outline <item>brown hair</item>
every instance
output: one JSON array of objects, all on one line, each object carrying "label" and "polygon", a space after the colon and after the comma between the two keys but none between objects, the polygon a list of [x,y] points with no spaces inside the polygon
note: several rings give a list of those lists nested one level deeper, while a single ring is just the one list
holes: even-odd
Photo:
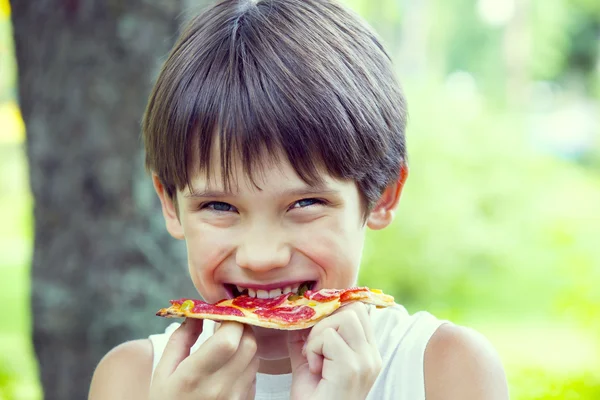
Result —
[{"label": "brown hair", "polygon": [[189,184],[194,172],[209,172],[212,141],[218,139],[224,186],[231,185],[231,164],[238,158],[251,179],[256,168],[263,165],[262,155],[284,154],[301,179],[311,185],[320,183],[320,173],[323,169],[335,178],[355,181],[368,209],[376,202],[385,187],[396,180],[406,159],[405,144],[406,106],[402,92],[395,78],[390,59],[377,37],[358,17],[331,0],[223,0],[193,19],[182,33],[164,64],[150,97],[143,121],[143,131],[147,168],[156,173],[171,196]]}]

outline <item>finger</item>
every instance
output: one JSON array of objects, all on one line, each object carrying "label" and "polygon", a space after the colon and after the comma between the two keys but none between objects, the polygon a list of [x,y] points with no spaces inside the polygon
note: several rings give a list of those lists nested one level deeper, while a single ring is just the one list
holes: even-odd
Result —
[{"label": "finger", "polygon": [[202,331],[203,324],[203,320],[188,318],[176,329],[170,337],[157,366],[155,376],[170,376],[175,370],[179,364],[189,356],[191,347],[194,345]]},{"label": "finger", "polygon": [[366,339],[369,344],[373,346],[377,346],[373,329],[373,327],[369,313],[368,305],[360,302],[355,302],[345,306],[350,310],[355,312],[362,326]]},{"label": "finger", "polygon": [[298,367],[299,367],[308,361],[303,353],[303,349],[310,332],[310,328],[301,330],[288,331],[288,340],[287,340],[291,366],[292,372],[296,371]]},{"label": "finger", "polygon": [[197,351],[180,364],[185,365],[186,370],[199,376],[213,373],[222,368],[234,355],[237,351],[242,335],[244,331],[244,327],[241,323],[228,321],[229,322],[223,322],[219,330],[217,331],[200,346]]},{"label": "finger", "polygon": [[329,317],[322,320],[313,327],[308,339],[310,342],[311,338],[321,335],[326,329],[334,329],[353,350],[357,352],[364,348],[367,342],[365,331],[359,318],[354,308],[346,306],[346,310],[335,313]]},{"label": "finger", "polygon": [[319,354],[314,350],[307,348],[306,355],[307,362],[309,367],[309,371],[313,374],[319,375],[320,376],[322,372],[324,361],[324,356],[320,353],[322,353],[322,345],[318,346]]},{"label": "finger", "polygon": [[243,332],[237,351],[219,371],[218,374],[223,376],[223,380],[233,380],[238,379],[239,375],[245,372],[256,357],[257,345],[252,328],[248,325],[244,325]]},{"label": "finger", "polygon": [[241,399],[250,398],[254,399],[256,379],[256,375],[258,372],[260,362],[260,358],[257,356],[255,356],[248,365],[246,369],[240,374],[234,378],[234,388],[233,393],[239,394],[238,398],[243,398]]},{"label": "finger", "polygon": [[309,337],[306,348],[306,355],[308,362],[310,372],[314,374],[325,374],[325,367],[328,362],[334,362],[339,370],[341,365],[352,363],[355,358],[353,351],[335,329],[330,327],[326,329],[319,335],[312,338]]},{"label": "finger", "polygon": [[256,395],[256,372],[255,374],[255,378],[249,390],[247,395],[246,400],[254,400]]}]

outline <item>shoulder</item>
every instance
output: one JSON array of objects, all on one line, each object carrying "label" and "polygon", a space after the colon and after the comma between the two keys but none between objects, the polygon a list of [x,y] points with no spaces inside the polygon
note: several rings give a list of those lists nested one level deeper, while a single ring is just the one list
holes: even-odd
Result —
[{"label": "shoulder", "polygon": [[88,400],[117,399],[147,399],[151,379],[153,359],[153,347],[150,339],[141,339],[124,343],[114,348],[104,356],[98,365],[93,376]]},{"label": "shoulder", "polygon": [[466,400],[473,399],[505,400],[509,398],[506,377],[500,358],[489,342],[482,335],[471,329],[450,324],[442,324],[431,338],[425,350],[424,363],[424,375],[427,400],[443,399],[447,400],[456,399]]}]

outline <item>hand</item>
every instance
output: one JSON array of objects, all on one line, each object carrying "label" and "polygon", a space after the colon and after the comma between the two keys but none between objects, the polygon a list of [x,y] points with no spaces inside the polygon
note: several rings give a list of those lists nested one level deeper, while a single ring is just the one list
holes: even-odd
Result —
[{"label": "hand", "polygon": [[382,363],[367,310],[364,304],[356,302],[338,309],[335,313],[316,324],[308,334],[308,330],[290,332],[288,343],[293,376],[291,394],[291,399],[325,399],[329,400],[342,399],[365,399],[380,372]]},{"label": "hand", "polygon": [[172,335],[156,368],[150,390],[149,400],[163,400],[176,399],[181,400],[196,399],[254,399],[256,374],[258,370],[259,360],[256,354],[257,345],[251,327],[235,322],[223,322],[219,329],[190,356],[190,350],[202,331],[202,320],[187,319]]}]

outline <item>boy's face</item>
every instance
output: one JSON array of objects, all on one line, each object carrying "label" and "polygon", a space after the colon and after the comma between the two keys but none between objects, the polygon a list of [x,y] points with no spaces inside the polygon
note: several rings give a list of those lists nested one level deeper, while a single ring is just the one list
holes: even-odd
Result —
[{"label": "boy's face", "polygon": [[[155,176],[154,183],[161,200],[168,230],[175,237],[186,241],[190,274],[196,288],[205,300],[210,303],[236,295],[233,285],[256,290],[274,290],[277,295],[277,289],[294,288],[305,282],[314,282],[314,288],[345,288],[355,285],[363,247],[365,228],[359,192],[354,182],[336,180],[325,174],[323,187],[311,187],[301,180],[287,161],[266,166],[255,177],[256,188],[240,167],[235,167],[232,192],[226,192],[221,182],[220,160],[213,156],[212,175],[208,181],[203,174],[198,174],[192,181],[193,193],[188,187],[177,193],[177,209]],[[397,199],[384,204],[385,211],[378,205],[368,217],[367,224],[375,228],[382,228],[391,221]]]},{"label": "boy's face", "polygon": [[310,187],[299,178],[289,163],[281,163],[271,168],[264,168],[264,174],[257,174],[255,181],[260,188],[255,187],[242,170],[235,171],[233,180],[239,183],[230,193],[225,193],[218,166],[213,166],[214,175],[209,183],[204,176],[197,176],[192,180],[193,194],[188,187],[177,195],[179,220],[172,222],[174,236],[186,240],[190,273],[195,286],[207,302],[214,302],[232,295],[228,284],[257,289],[265,285],[283,288],[316,281],[316,288],[345,288],[355,283],[362,251],[365,231],[359,194],[355,184],[324,177],[325,185],[319,188]]}]

